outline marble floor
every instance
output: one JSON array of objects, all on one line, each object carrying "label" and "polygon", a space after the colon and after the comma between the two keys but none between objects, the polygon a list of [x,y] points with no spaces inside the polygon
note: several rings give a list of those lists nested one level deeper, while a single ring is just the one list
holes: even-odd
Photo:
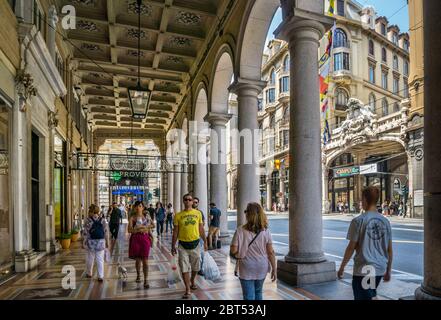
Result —
[{"label": "marble floor", "polygon": [[[93,279],[85,278],[85,251],[81,247],[81,242],[74,242],[69,250],[61,250],[57,254],[44,257],[39,264],[38,268],[30,272],[17,274],[10,280],[0,286],[0,299],[22,300],[35,299],[65,300],[130,299],[149,299],[170,300],[181,299],[185,291],[183,283],[168,284],[167,277],[172,257],[170,250],[171,234],[166,234],[161,241],[155,240],[149,259],[149,289],[144,289],[142,283],[138,284],[134,281],[136,277],[135,262],[128,258],[128,235],[120,231],[120,236],[114,247],[111,262],[105,264],[105,278],[103,283],[98,282],[95,274]],[[191,298],[195,300],[238,300],[242,299],[240,283],[234,275],[234,266],[227,253],[228,247],[222,249],[209,251],[219,266],[222,276],[222,281],[213,282],[198,275],[196,282],[199,289],[194,291]],[[319,299],[319,297],[301,288],[291,288],[278,281],[274,283],[268,277],[264,286],[264,299],[303,300]],[[67,273],[63,273],[63,268],[74,268],[76,280],[71,282],[73,288],[63,289],[62,282]],[[128,271],[128,281],[118,280],[118,263],[126,267]]]}]

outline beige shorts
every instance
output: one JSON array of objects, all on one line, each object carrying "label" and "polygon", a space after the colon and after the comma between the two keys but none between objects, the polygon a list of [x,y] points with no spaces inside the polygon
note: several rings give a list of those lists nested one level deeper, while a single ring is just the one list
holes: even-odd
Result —
[{"label": "beige shorts", "polygon": [[201,259],[200,251],[200,247],[199,245],[194,249],[190,250],[184,249],[180,244],[178,247],[178,263],[182,273],[195,272],[196,272],[200,271]]},{"label": "beige shorts", "polygon": [[210,226],[209,229],[209,234],[214,235],[216,235],[217,236],[220,230],[218,227]]}]

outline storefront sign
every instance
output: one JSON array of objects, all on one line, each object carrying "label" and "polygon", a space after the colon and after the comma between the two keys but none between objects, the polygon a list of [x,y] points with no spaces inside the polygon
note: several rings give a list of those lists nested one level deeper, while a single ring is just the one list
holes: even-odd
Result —
[{"label": "storefront sign", "polygon": [[333,170],[333,174],[334,178],[338,178],[347,177],[359,174],[360,172],[360,168],[359,166],[356,166],[352,167],[348,167],[335,169]]},{"label": "storefront sign", "polygon": [[140,171],[141,172],[129,171],[121,171],[111,172],[107,171],[106,173],[105,171],[105,176],[110,177],[116,181],[118,181],[122,179],[123,178],[140,178],[157,177],[157,174],[153,173]]},{"label": "storefront sign", "polygon": [[423,206],[424,202],[424,194],[423,190],[415,190],[414,193],[414,206],[418,206],[419,207]]},{"label": "storefront sign", "polygon": [[378,172],[378,168],[377,163],[375,163],[373,164],[361,165],[360,168],[360,174],[369,174],[376,173]]}]

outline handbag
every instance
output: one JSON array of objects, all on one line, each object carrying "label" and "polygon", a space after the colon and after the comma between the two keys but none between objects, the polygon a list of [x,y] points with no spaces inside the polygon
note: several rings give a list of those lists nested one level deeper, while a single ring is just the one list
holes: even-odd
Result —
[{"label": "handbag", "polygon": [[[234,257],[232,258],[236,260],[235,271],[234,269],[234,274],[237,278],[239,275],[238,276],[239,268],[239,260],[241,260],[230,253],[230,257]],[[260,234],[262,230],[259,230],[257,234],[256,234],[252,240],[248,245],[248,249]],[[246,257],[246,254],[245,255]]]}]

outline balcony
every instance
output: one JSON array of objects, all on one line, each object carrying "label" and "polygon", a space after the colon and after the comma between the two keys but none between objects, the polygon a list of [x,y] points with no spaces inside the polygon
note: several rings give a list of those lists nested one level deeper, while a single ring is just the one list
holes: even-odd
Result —
[{"label": "balcony", "polygon": [[333,79],[337,84],[350,84],[350,83],[352,80],[352,74],[350,70],[346,70],[342,69],[343,70],[339,70],[335,71],[332,73]]},{"label": "balcony", "polygon": [[275,111],[278,104],[278,101],[276,101],[269,103],[265,104],[265,112],[271,113]]},{"label": "balcony", "polygon": [[287,92],[281,92],[279,95],[278,99],[279,103],[289,103],[290,98],[290,94],[289,91],[285,91]]}]

